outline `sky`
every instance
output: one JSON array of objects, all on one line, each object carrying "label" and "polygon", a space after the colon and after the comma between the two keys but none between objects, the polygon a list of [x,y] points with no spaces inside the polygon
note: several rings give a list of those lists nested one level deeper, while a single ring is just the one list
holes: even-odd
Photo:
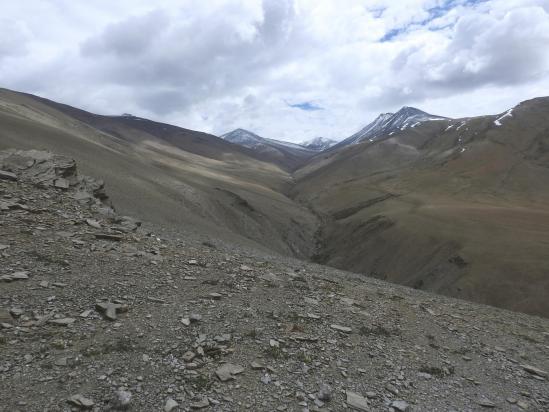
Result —
[{"label": "sky", "polygon": [[397,111],[401,106],[413,106],[434,114],[458,117],[500,113],[524,100],[549,94],[549,0],[242,0],[238,1],[208,0],[92,0],[84,2],[69,0],[3,1],[0,17],[0,87],[36,94],[97,113],[113,115],[127,113],[218,135],[240,127],[269,138],[298,142],[321,136],[340,140],[356,132],[381,113]]}]

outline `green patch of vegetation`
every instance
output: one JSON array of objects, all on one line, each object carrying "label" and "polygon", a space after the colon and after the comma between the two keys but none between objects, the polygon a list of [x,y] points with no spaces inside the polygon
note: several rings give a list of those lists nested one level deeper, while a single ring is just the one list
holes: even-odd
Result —
[{"label": "green patch of vegetation", "polygon": [[208,376],[204,374],[198,374],[200,375],[190,376],[188,378],[188,382],[198,391],[205,391],[209,390],[212,386],[212,382],[209,376]]},{"label": "green patch of vegetation", "polygon": [[301,362],[308,364],[312,363],[313,360],[312,355],[304,351],[299,351],[296,355],[297,359]]},{"label": "green patch of vegetation", "polygon": [[282,348],[275,346],[271,346],[266,349],[265,350],[265,356],[275,359],[284,359],[288,357],[287,353],[282,350]]}]

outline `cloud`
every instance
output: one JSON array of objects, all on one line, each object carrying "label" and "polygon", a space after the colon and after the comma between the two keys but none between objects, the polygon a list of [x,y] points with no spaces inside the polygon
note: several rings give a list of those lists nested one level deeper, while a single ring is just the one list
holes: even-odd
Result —
[{"label": "cloud", "polygon": [[7,18],[0,17],[0,62],[5,59],[24,55],[28,53],[27,46],[30,39],[30,35],[24,24],[21,22]]},{"label": "cloud", "polygon": [[344,138],[359,129],[381,112],[395,111],[404,105],[413,105],[452,117],[502,111],[521,100],[549,92],[549,55],[545,52],[549,39],[549,2],[545,0],[373,0],[366,2],[351,0],[243,0],[238,2],[221,0],[161,0],[153,3],[137,0],[74,2],[66,0],[10,2],[4,7],[0,28],[0,80],[3,86],[39,94],[96,112],[114,114],[127,112],[217,134],[239,127],[247,128],[267,137],[300,141],[321,135],[334,138]]}]

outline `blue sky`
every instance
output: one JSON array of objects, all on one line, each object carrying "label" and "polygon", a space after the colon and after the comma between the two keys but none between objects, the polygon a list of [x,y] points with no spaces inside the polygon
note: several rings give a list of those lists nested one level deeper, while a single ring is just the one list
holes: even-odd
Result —
[{"label": "blue sky", "polygon": [[295,108],[298,109],[305,111],[313,111],[324,110],[323,108],[311,102],[300,102],[302,103],[297,103],[291,104],[287,103],[289,107]]}]

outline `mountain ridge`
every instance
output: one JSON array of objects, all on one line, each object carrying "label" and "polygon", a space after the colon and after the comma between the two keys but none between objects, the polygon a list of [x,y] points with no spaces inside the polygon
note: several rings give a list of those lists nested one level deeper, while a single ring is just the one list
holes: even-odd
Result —
[{"label": "mountain ridge", "polygon": [[413,128],[422,123],[428,121],[451,120],[450,118],[430,114],[414,107],[404,106],[395,113],[382,113],[370,123],[354,134],[344,139],[331,148],[336,149],[349,145],[359,144],[366,141],[373,142],[378,139],[385,137],[404,130],[409,127]]}]

